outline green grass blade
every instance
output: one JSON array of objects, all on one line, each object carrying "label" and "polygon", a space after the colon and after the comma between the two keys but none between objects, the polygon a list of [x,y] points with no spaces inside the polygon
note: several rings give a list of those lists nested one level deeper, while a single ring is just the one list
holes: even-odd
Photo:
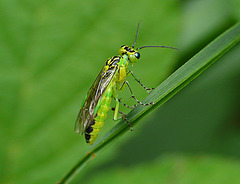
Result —
[{"label": "green grass blade", "polygon": [[[127,118],[133,126],[137,124],[139,120],[155,109],[162,105],[174,95],[205,70],[233,47],[240,42],[240,22],[225,32],[217,38],[187,62],[169,77],[162,83],[148,96],[142,101],[146,103],[154,102],[154,105],[150,106],[143,106],[139,105],[128,114]],[[120,121],[117,125],[110,130],[105,136],[101,137],[84,157],[75,165],[59,183],[66,183],[70,182],[75,175],[85,166],[88,161],[95,157],[95,155],[105,148],[105,147],[118,138],[127,131],[129,131],[129,126],[124,121]]]}]

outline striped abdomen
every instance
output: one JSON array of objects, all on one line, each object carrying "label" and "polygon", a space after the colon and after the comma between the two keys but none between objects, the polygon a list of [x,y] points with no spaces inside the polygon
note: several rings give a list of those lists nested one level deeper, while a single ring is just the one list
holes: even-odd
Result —
[{"label": "striped abdomen", "polygon": [[112,87],[109,86],[107,90],[105,92],[101,100],[101,103],[99,108],[93,120],[90,124],[88,128],[86,128],[85,133],[85,138],[87,143],[89,144],[93,144],[97,137],[102,127],[107,116],[107,114],[109,110],[110,105],[112,96]]}]

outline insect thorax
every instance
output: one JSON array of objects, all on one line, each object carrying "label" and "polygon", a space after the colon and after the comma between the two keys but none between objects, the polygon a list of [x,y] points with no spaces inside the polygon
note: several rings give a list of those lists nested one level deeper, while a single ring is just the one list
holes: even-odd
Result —
[{"label": "insect thorax", "polygon": [[121,57],[117,56],[113,56],[113,57],[107,60],[106,62],[106,66],[110,67],[109,68],[118,66],[118,64],[120,61]]}]

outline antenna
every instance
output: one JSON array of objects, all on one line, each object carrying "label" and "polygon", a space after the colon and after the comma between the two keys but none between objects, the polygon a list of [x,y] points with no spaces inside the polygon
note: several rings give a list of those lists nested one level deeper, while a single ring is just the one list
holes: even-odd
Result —
[{"label": "antenna", "polygon": [[138,34],[141,21],[141,19],[138,24],[137,30],[134,43],[133,42],[132,48],[134,48],[134,46],[135,46]]},{"label": "antenna", "polygon": [[[153,47],[168,48],[178,50],[180,50],[174,47],[164,46],[143,46],[138,48],[135,50],[139,50],[144,48]],[[138,24],[137,30],[134,43],[133,43],[132,47],[133,49],[135,45],[137,40],[139,29],[141,21],[141,19]]]},{"label": "antenna", "polygon": [[157,47],[164,48],[168,48],[178,50],[180,50],[174,47],[164,46],[143,46],[136,49],[139,50],[143,48],[152,47]]}]

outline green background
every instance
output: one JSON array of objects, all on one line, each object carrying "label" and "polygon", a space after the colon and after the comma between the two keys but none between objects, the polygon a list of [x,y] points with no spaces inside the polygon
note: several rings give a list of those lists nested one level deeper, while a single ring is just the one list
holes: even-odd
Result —
[{"label": "green background", "polygon": [[[178,47],[179,51],[168,49],[141,49],[141,59],[131,68],[136,76],[141,78],[142,82],[149,87],[155,87],[159,84],[175,70],[216,37],[228,28],[240,20],[240,0],[206,0],[180,1],[174,0],[124,1],[107,1],[53,0],[49,1],[17,0],[1,0],[0,5],[0,169],[0,183],[55,183],[89,150],[90,146],[86,144],[83,138],[73,132],[75,120],[84,96],[104,64],[107,58],[117,54],[119,47],[124,44],[131,45],[134,41],[138,20],[142,21],[136,46],[151,45],[164,45]],[[239,97],[240,89],[240,46],[238,45],[159,109],[146,118],[134,128],[134,132],[129,132],[110,146],[88,164],[72,183],[165,183],[169,184],[216,183],[240,183],[240,118],[239,111],[240,101]],[[130,77],[129,81],[135,94],[140,100],[148,94]],[[101,136],[117,123],[112,121],[112,112],[110,112],[100,135]],[[125,103],[134,104],[127,89],[121,96]],[[121,111],[130,111],[121,106]]]}]

